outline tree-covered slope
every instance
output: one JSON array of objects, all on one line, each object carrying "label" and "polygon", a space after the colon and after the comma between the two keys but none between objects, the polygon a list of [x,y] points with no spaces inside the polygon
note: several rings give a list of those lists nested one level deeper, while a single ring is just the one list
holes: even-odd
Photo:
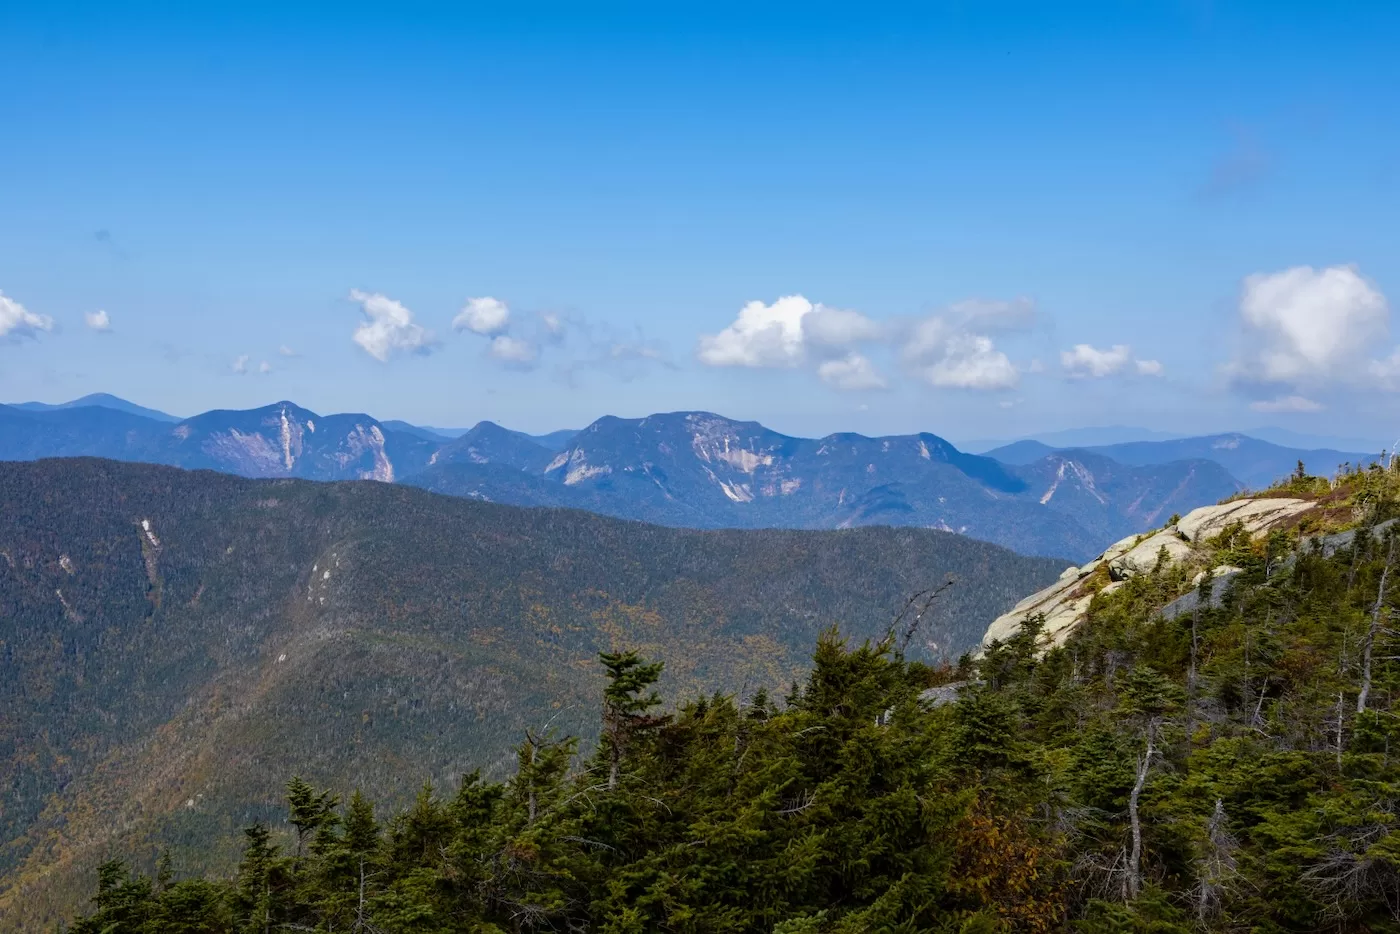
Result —
[{"label": "tree-covered slope", "polygon": [[523,728],[547,723],[588,737],[596,727],[596,652],[632,646],[669,660],[666,688],[681,694],[782,688],[804,669],[815,634],[835,622],[860,637],[883,633],[908,594],[956,578],[920,629],[917,649],[928,657],[973,646],[990,618],[1055,577],[1063,565],[932,530],[873,528],[845,531],[690,531],[641,525],[573,511],[523,509],[448,497],[390,483],[257,480],[146,465],[77,459],[0,464],[0,786],[8,790],[0,819],[0,929],[52,919],[75,908],[75,878],[108,852],[148,853],[151,840],[169,840],[215,865],[232,858],[236,827],[271,812],[284,779],[295,770],[326,786],[356,786],[396,802],[413,793],[403,779],[449,782],[470,766],[503,775]]},{"label": "tree-covered slope", "polygon": [[1259,539],[1235,525],[1200,543],[1215,565],[1238,569],[1223,592],[1203,578],[1191,612],[1161,613],[1190,583],[1180,561],[1097,595],[1086,621],[1061,646],[1044,647],[1037,620],[954,667],[931,668],[900,656],[903,627],[876,646],[820,638],[811,671],[781,703],[764,694],[678,696],[666,706],[652,692],[656,669],[629,653],[603,655],[608,681],[597,692],[601,741],[590,755],[545,729],[523,737],[513,775],[500,785],[469,772],[454,786],[424,789],[408,809],[378,808],[343,784],[324,791],[297,778],[288,783],[286,810],[233,836],[244,852],[237,872],[206,877],[176,849],[173,863],[185,876],[135,874],[115,862],[103,868],[92,910],[74,934],[233,930],[744,932],[763,934],[890,932],[1392,932],[1400,930],[1400,732],[1394,706],[1400,682],[1396,631],[1400,472],[1377,468],[1329,481],[1299,476],[1288,492],[1317,499],[1311,527],[1275,528]]}]

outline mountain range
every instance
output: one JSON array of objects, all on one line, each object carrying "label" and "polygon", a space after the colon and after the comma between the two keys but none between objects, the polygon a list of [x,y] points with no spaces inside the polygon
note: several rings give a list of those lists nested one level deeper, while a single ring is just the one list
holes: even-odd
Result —
[{"label": "mountain range", "polygon": [[1005,463],[1023,465],[1035,463],[1046,457],[1089,454],[1108,458],[1125,465],[1142,466],[1197,459],[1210,460],[1222,466],[1247,487],[1255,489],[1263,488],[1292,472],[1300,461],[1315,475],[1332,475],[1342,463],[1367,463],[1377,459],[1377,455],[1326,449],[1301,450],[1285,447],[1238,433],[1152,441],[1139,441],[1075,448],[1055,448],[1038,441],[1025,440],[990,450],[985,454]]},{"label": "mountain range", "polygon": [[[1153,430],[1129,426],[1116,425],[1041,432],[1020,438],[997,440],[961,440],[957,442],[960,448],[972,453],[985,453],[1023,441],[1036,441],[1053,448],[1064,449],[1091,448],[1142,441],[1172,441],[1198,437],[1215,437],[1220,435],[1194,435],[1190,433]],[[1283,447],[1306,451],[1329,450],[1378,452],[1390,449],[1393,442],[1372,438],[1341,437],[1300,432],[1273,426],[1258,426],[1242,431],[1222,434],[1242,434],[1254,439]]]},{"label": "mountain range", "polygon": [[683,695],[783,689],[804,669],[817,634],[836,623],[855,640],[883,636],[908,596],[952,578],[911,644],[911,655],[933,660],[974,647],[989,621],[1057,577],[1064,565],[937,530],[870,528],[842,531],[674,529],[568,510],[525,509],[444,496],[397,484],[263,479],[84,458],[0,464],[0,764],[0,930],[45,929],[76,906],[75,887],[110,852],[145,853],[154,839],[169,841],[189,860],[227,866],[237,855],[207,848],[249,821],[273,817],[283,784],[294,771],[319,784],[356,787],[403,803],[405,775],[449,785],[475,764],[503,774],[526,727],[589,735],[596,727],[597,653],[626,646],[668,659],[667,687]]},{"label": "mountain range", "polygon": [[90,456],[215,470],[247,477],[294,477],[319,480],[368,479],[409,484],[445,494],[525,506],[563,506],[671,526],[702,528],[840,528],[870,525],[920,526],[958,532],[1028,553],[1082,560],[1125,535],[1161,525],[1170,516],[1290,473],[1300,458],[1321,471],[1364,455],[1283,448],[1237,434],[1066,450],[1024,441],[981,455],[968,454],[933,433],[873,438],[845,432],[814,440],[783,435],[756,424],[702,412],[665,413],[638,419],[603,417],[581,431],[532,436],[485,421],[456,437],[403,422],[381,422],[366,414],[321,415],[286,401],[255,410],[216,410],[175,422],[142,415],[116,397],[100,397],[98,404],[0,406],[0,460]]},{"label": "mountain range", "polygon": [[109,393],[93,393],[67,402],[54,404],[34,401],[13,404],[11,407],[26,411],[44,412],[86,407],[100,407],[165,422],[177,422],[182,419],[158,410],[138,405]]}]

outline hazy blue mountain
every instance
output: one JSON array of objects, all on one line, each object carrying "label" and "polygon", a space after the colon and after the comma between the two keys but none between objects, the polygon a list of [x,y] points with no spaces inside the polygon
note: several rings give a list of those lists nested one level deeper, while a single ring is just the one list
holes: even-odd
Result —
[{"label": "hazy blue mountain", "polygon": [[465,428],[447,428],[435,426],[416,426],[422,430],[440,436],[450,439],[459,437],[471,429]]},{"label": "hazy blue mountain", "polygon": [[0,460],[30,460],[48,457],[89,456],[216,470],[251,477],[293,476],[319,480],[350,479],[393,480],[426,467],[444,440],[431,441],[414,434],[387,429],[365,414],[343,414],[322,416],[286,401],[254,410],[215,410],[172,424],[97,406],[33,411],[0,406]]},{"label": "hazy blue mountain", "polygon": [[166,422],[178,422],[179,418],[158,410],[144,407],[107,393],[93,393],[68,402],[52,404],[31,401],[13,404],[11,407],[27,411],[44,412],[92,406],[96,406]]},{"label": "hazy blue mountain", "polygon": [[393,419],[381,422],[382,428],[412,435],[421,439],[441,443],[445,443],[458,435],[454,434],[445,434],[433,429],[415,425],[402,420]]},{"label": "hazy blue mountain", "polygon": [[[1125,465],[1150,466],[1196,459],[1213,461],[1223,467],[1248,488],[1256,489],[1264,487],[1294,471],[1300,460],[1311,473],[1326,475],[1335,472],[1339,464],[1373,461],[1377,455],[1326,449],[1307,450],[1285,447],[1240,434],[1234,433],[1163,441],[1144,441],[1076,449],[1085,453],[1105,456]],[[1012,465],[1023,465],[1039,459],[1056,450],[1036,441],[1020,441],[986,452],[988,456]]]},{"label": "hazy blue mountain", "polygon": [[973,440],[960,442],[959,447],[966,451],[983,454],[1023,441],[1038,441],[1051,448],[1075,448],[1141,441],[1168,440],[1185,437],[1181,434],[1128,426],[1105,426],[1099,427],[1075,428],[1039,433],[1013,441],[1007,440]]},{"label": "hazy blue mountain", "polygon": [[440,444],[406,433],[384,429],[375,419],[363,414],[320,415],[285,401],[254,410],[214,410],[186,420],[171,428],[159,462],[190,468],[207,468],[249,477],[298,477],[321,480],[352,479],[397,480],[428,465]]},{"label": "hazy blue mountain", "polygon": [[1242,433],[1251,437],[1286,447],[1308,450],[1320,449],[1346,451],[1362,451],[1376,453],[1389,449],[1396,444],[1397,439],[1371,438],[1348,438],[1302,433],[1273,426],[1265,426],[1247,430]]},{"label": "hazy blue mountain", "polygon": [[1130,468],[1101,457],[1066,458],[1057,452],[1037,463],[1009,466],[990,458],[967,454],[933,434],[873,438],[847,433],[814,440],[786,436],[752,422],[739,422],[701,411],[627,419],[604,417],[582,431],[541,469],[519,477],[499,469],[509,458],[480,453],[474,463],[468,458],[444,459],[406,482],[442,492],[522,505],[568,505],[616,516],[675,526],[836,528],[870,525],[922,526],[956,531],[1029,553],[1081,558],[1117,538],[1161,522],[1160,518],[1234,493],[1240,486],[1223,467],[1204,461]]},{"label": "hazy blue mountain", "polygon": [[556,451],[561,450],[569,444],[579,433],[579,429],[562,429],[542,435],[525,435],[530,439],[544,447]]},{"label": "hazy blue mountain", "polygon": [[1142,442],[1104,446],[1093,450],[1126,464],[1151,464],[1191,457],[1214,459],[1250,488],[1261,488],[1293,472],[1301,459],[1310,472],[1330,476],[1340,464],[1373,460],[1376,455],[1323,449],[1305,450],[1284,447],[1239,434],[1225,434],[1163,442]]},{"label": "hazy blue mountain", "polygon": [[[486,425],[498,426],[490,422],[479,422],[473,429],[450,428],[439,428],[415,425],[401,420],[389,420],[381,423],[385,428],[415,435],[426,440],[445,442],[458,439]],[[578,429],[566,429],[538,435],[501,428],[504,431],[551,451],[559,451],[578,433]]]},{"label": "hazy blue mountain", "polygon": [[1010,465],[1027,465],[1062,450],[1037,440],[1026,439],[1009,443],[989,450],[984,455]]},{"label": "hazy blue mountain", "polygon": [[1056,451],[1016,468],[1017,474],[1026,479],[1038,504],[1063,514],[1096,534],[1105,545],[1134,532],[1162,526],[1173,513],[1185,513],[1198,506],[1215,503],[1240,491],[1243,485],[1224,467],[1214,461],[1202,458],[1155,464],[1129,465],[1088,450]]},{"label": "hazy blue mountain", "polygon": [[1300,460],[1311,473],[1326,475],[1335,472],[1340,464],[1374,461],[1378,455],[1325,449],[1305,450],[1280,446],[1239,434],[1226,434],[1164,442],[1145,442],[1107,446],[1093,450],[1124,463],[1144,465],[1191,457],[1206,458],[1219,463],[1250,488],[1262,488],[1294,471]]},{"label": "hazy blue mountain", "polygon": [[483,421],[459,437],[442,445],[431,459],[430,464],[501,464],[523,471],[538,472],[543,470],[553,456],[553,450],[541,445],[528,435],[507,429],[489,421]]},{"label": "hazy blue mountain", "polygon": [[50,457],[97,456],[123,460],[160,462],[160,442],[172,426],[168,423],[100,406],[85,406],[70,408],[31,409],[0,405],[0,460],[31,460]]}]

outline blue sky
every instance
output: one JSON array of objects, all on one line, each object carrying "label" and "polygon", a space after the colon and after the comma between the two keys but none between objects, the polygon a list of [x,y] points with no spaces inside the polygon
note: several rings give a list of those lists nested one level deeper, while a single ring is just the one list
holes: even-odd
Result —
[{"label": "blue sky", "polygon": [[1394,118],[1400,4],[932,4],[918,13],[878,5],[730,7],[537,5],[0,5],[0,294],[0,399],[54,401],[103,390],[179,414],[290,399],[321,412],[352,410],[450,427],[489,418],[531,431],[581,425],[598,416],[703,407],[796,433],[933,431],[953,438],[1000,437],[1106,422],[1194,432],[1275,424],[1320,434],[1394,435],[1400,368],[1390,324],[1400,280],[1400,125]]}]

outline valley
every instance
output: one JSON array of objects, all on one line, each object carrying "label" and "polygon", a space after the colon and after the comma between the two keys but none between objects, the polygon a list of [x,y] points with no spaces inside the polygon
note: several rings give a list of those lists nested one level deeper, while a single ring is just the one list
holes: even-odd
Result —
[{"label": "valley", "polygon": [[806,669],[816,636],[833,625],[857,640],[882,636],[909,594],[955,579],[920,626],[910,654],[928,661],[951,658],[976,645],[989,621],[1058,576],[1065,562],[1022,555],[939,530],[875,527],[846,530],[686,530],[639,524],[571,510],[527,509],[439,495],[401,484],[238,478],[230,474],[83,458],[0,464],[0,769],[0,784],[10,790],[0,818],[0,928],[50,923],[70,912],[98,861],[114,851],[140,857],[160,840],[178,847],[191,860],[227,868],[237,853],[221,846],[239,826],[275,815],[283,783],[292,772],[403,803],[423,779],[447,786],[472,767],[503,776],[526,727],[591,737],[596,728],[597,652],[629,647],[668,658],[665,688],[680,695],[782,693]]}]

